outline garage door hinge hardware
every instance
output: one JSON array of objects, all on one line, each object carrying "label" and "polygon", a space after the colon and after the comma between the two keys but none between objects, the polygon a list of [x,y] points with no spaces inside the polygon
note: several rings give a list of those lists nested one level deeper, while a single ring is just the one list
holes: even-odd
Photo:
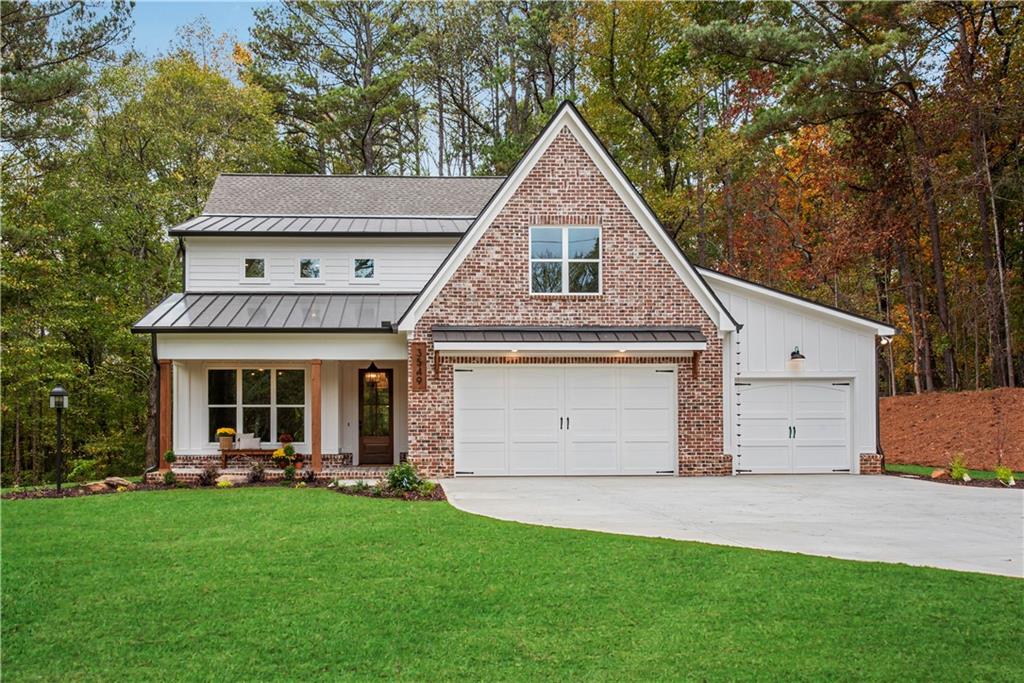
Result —
[{"label": "garage door hinge hardware", "polygon": [[736,472],[739,473],[749,473],[753,471],[749,469],[748,469],[737,469]]},{"label": "garage door hinge hardware", "polygon": [[832,385],[835,386],[848,386],[851,384],[848,382],[833,382]]},{"label": "garage door hinge hardware", "polygon": [[457,368],[453,371],[458,372],[473,372],[473,370],[471,369],[459,369]]},{"label": "garage door hinge hardware", "polygon": [[660,471],[656,471],[656,474],[674,474],[674,470],[662,470]]},{"label": "garage door hinge hardware", "polygon": [[836,472],[848,472],[852,471],[848,468],[843,468],[845,469],[834,469],[831,471]]},{"label": "garage door hinge hardware", "polygon": [[744,382],[736,382],[735,385],[738,386],[750,386],[750,383]]},{"label": "garage door hinge hardware", "polygon": [[673,373],[676,371],[672,370],[655,370],[656,373]]},{"label": "garage door hinge hardware", "polygon": [[456,476],[457,475],[472,475],[475,473],[472,471],[455,471]]}]

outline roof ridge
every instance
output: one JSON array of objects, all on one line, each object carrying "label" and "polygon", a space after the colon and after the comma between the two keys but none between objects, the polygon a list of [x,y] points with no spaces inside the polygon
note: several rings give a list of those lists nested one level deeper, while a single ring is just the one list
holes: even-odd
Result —
[{"label": "roof ridge", "polygon": [[250,177],[291,177],[314,178],[353,178],[376,179],[417,179],[440,180],[454,179],[463,180],[489,179],[490,180],[503,179],[507,176],[499,175],[390,175],[376,174],[372,175],[360,174],[325,174],[303,173],[267,173],[245,172],[220,172],[217,176]]}]

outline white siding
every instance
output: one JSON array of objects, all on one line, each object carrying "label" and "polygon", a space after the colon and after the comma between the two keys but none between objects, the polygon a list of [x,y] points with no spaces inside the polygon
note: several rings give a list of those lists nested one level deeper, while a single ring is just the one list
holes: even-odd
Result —
[{"label": "white siding", "polygon": [[[451,250],[456,241],[456,237],[376,238],[337,238],[315,237],[278,238],[222,237],[189,237],[186,241],[186,292],[275,291],[305,290],[319,292],[353,291],[364,292],[418,292]],[[349,278],[353,258],[371,258],[375,259],[376,283],[352,283]],[[266,258],[266,281],[254,283],[242,280],[242,260],[245,256]],[[297,260],[307,257],[321,258],[321,283],[299,282],[297,275]]]},{"label": "white siding", "polygon": [[[761,378],[811,378],[850,381],[853,429],[853,463],[856,468],[859,453],[873,453],[876,449],[876,394],[875,333],[869,326],[860,326],[824,311],[815,311],[786,301],[768,292],[763,294],[717,279],[710,284],[733,316],[744,326],[741,331],[726,336],[725,345],[730,376],[725,383],[730,399],[726,411],[726,450],[733,454],[736,434],[736,393],[735,382]],[[798,347],[806,358],[803,371],[798,373],[787,370],[787,362],[794,347]]]}]

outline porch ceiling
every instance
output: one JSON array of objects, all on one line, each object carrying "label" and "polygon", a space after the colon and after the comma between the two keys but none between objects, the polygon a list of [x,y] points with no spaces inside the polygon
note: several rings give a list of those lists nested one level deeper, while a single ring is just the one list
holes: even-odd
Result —
[{"label": "porch ceiling", "polygon": [[135,333],[199,332],[392,332],[391,324],[397,321],[415,298],[414,293],[364,294],[206,293],[199,294],[170,294],[132,327]]}]

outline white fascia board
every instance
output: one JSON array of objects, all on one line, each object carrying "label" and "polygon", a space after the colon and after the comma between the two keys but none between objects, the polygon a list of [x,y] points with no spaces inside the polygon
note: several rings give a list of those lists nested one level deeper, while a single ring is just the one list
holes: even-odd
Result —
[{"label": "white fascia board", "polygon": [[716,271],[701,268],[700,270],[704,277],[710,281],[728,287],[733,287],[742,291],[765,297],[793,307],[812,312],[818,315],[835,319],[863,328],[871,329],[876,335],[885,337],[894,336],[897,330],[893,327],[806,300],[777,290],[723,274]]},{"label": "white fascia board", "polygon": [[186,333],[156,333],[158,359],[217,361],[307,361],[312,359],[329,360],[392,360],[403,361],[407,359],[407,344],[405,335],[386,333],[253,333]]},{"label": "white fascia board", "polygon": [[500,352],[522,351],[559,352],[574,352],[584,354],[590,352],[615,352],[619,351],[636,352],[689,352],[706,350],[706,342],[546,342],[433,342],[436,351],[457,352],[485,351]]},{"label": "white fascia board", "polygon": [[472,250],[486,230],[564,127],[568,127],[624,203],[657,246],[718,328],[724,331],[736,330],[732,319],[690,264],[683,258],[639,196],[636,189],[621,172],[580,118],[572,106],[563,106],[502,186],[467,232],[401,320],[397,329],[403,332],[412,332],[417,322],[443,287]]}]

